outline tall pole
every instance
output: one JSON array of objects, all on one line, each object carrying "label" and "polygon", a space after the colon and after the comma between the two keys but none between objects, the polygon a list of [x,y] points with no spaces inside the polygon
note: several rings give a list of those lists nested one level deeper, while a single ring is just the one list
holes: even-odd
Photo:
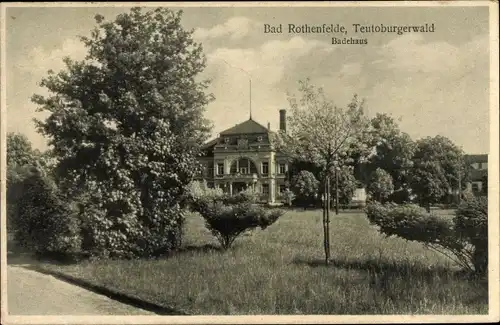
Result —
[{"label": "tall pole", "polygon": [[252,107],[251,103],[252,101],[252,87],[251,78],[249,78],[249,105],[250,115],[250,119],[252,119]]}]

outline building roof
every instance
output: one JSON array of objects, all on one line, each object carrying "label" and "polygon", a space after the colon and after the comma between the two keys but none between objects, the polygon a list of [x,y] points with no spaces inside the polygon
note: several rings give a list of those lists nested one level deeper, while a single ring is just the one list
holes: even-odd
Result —
[{"label": "building roof", "polygon": [[221,136],[226,135],[249,134],[260,134],[270,132],[267,128],[250,118],[250,119],[244,122],[238,124],[220,133]]},{"label": "building roof", "polygon": [[486,154],[471,154],[465,156],[466,161],[470,163],[484,163],[488,162],[488,155]]}]

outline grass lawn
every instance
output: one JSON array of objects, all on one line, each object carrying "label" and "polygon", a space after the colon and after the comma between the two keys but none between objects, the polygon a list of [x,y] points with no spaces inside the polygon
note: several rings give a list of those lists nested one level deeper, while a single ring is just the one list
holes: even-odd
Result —
[{"label": "grass lawn", "polygon": [[327,267],[323,265],[322,222],[322,211],[289,211],[265,231],[257,230],[248,235],[237,239],[233,248],[225,252],[217,250],[218,243],[204,227],[203,220],[197,215],[192,215],[188,221],[183,251],[168,259],[151,260],[87,262],[73,265],[42,264],[44,268],[58,271],[160,304],[181,309],[193,314],[439,314],[488,314],[488,290],[485,281],[467,279],[445,257],[425,249],[416,243],[411,243],[395,238],[385,238],[369,225],[363,213],[343,213],[332,217],[331,230],[332,264]]}]

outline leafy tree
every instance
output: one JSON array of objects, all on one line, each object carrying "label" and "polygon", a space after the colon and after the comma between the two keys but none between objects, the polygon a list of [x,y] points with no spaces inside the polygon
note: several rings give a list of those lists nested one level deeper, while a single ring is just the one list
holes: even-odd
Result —
[{"label": "leafy tree", "polygon": [[386,199],[391,195],[394,190],[394,187],[391,175],[381,168],[377,168],[372,174],[368,188],[369,193],[378,201],[381,202]]},{"label": "leafy tree", "polygon": [[339,198],[339,203],[345,206],[350,204],[352,200],[355,190],[359,187],[359,183],[356,179],[354,175],[352,166],[344,166],[341,168],[339,168],[338,173],[339,180],[338,181],[339,186],[336,188],[339,192],[338,196]]},{"label": "leafy tree", "polygon": [[7,135],[7,166],[14,168],[17,166],[21,167],[27,165],[33,165],[35,160],[35,156],[37,153],[32,147],[32,145],[28,138],[24,134],[18,133],[9,132]]},{"label": "leafy tree", "polygon": [[381,168],[390,174],[393,180],[395,189],[400,189],[408,182],[407,177],[407,171],[413,164],[412,159],[415,153],[416,145],[407,133],[401,132],[395,120],[390,116],[386,114],[378,114],[370,121],[373,128],[373,136],[370,140],[372,141],[371,145],[375,147],[375,154],[370,157],[368,168],[370,174],[374,172],[377,168]]},{"label": "leafy tree", "polygon": [[94,251],[116,256],[159,255],[175,247],[172,239],[184,217],[179,203],[186,194],[186,186],[200,169],[197,157],[210,129],[208,122],[203,118],[204,108],[211,99],[205,92],[208,82],[196,80],[206,65],[201,46],[192,40],[192,31],[185,31],[181,25],[182,10],[177,13],[163,7],[142,13],[141,8],[133,8],[130,12],[118,15],[114,21],[106,21],[102,15],[95,16],[97,24],[90,37],[81,38],[88,51],[87,58],[79,63],[65,57],[66,69],[56,74],[51,70],[41,85],[49,90],[50,96],[33,95],[33,101],[39,105],[39,110],[51,113],[45,121],[37,121],[39,131],[48,137],[57,161],[56,168],[61,187],[72,197],[86,197],[82,209],[82,218],[93,219],[85,223]]},{"label": "leafy tree", "polygon": [[311,171],[303,170],[293,177],[291,184],[291,189],[294,193],[298,202],[305,207],[314,202],[318,194],[319,182]]},{"label": "leafy tree", "polygon": [[467,178],[468,168],[463,150],[446,137],[440,136],[434,137],[427,137],[417,141],[417,146],[413,160],[416,163],[426,161],[438,162],[442,169],[443,175],[445,177],[447,186],[453,190],[462,189],[464,188],[463,180]]},{"label": "leafy tree", "polygon": [[426,161],[417,163],[411,171],[410,178],[410,183],[412,190],[417,196],[420,205],[426,207],[427,211],[430,212],[430,207],[432,203],[440,202],[447,192],[447,181],[444,175],[442,168],[438,162],[431,161],[431,162]]},{"label": "leafy tree", "polygon": [[[286,132],[280,131],[273,139],[273,145],[292,160],[309,162],[319,167],[322,172],[321,182],[324,186],[328,202],[330,197],[330,182],[333,170],[347,164],[355,151],[361,157],[368,155],[369,120],[365,116],[363,110],[363,103],[355,96],[346,109],[336,106],[326,96],[322,88],[317,88],[311,84],[309,79],[299,82],[300,99],[293,95],[288,97],[291,109],[291,113],[288,119]],[[323,218],[325,261],[327,265],[330,257],[329,231],[330,202],[324,205]],[[338,213],[338,197],[336,197],[336,213]],[[335,182],[336,188],[338,188],[338,182]]]}]

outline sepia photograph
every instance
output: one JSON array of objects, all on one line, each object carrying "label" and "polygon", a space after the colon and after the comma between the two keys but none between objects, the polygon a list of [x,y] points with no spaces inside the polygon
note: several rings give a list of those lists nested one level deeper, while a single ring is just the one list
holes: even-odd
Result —
[{"label": "sepia photograph", "polygon": [[398,2],[345,2],[297,2],[19,3],[1,3],[1,324],[163,324],[499,322],[499,210],[498,1]]}]

